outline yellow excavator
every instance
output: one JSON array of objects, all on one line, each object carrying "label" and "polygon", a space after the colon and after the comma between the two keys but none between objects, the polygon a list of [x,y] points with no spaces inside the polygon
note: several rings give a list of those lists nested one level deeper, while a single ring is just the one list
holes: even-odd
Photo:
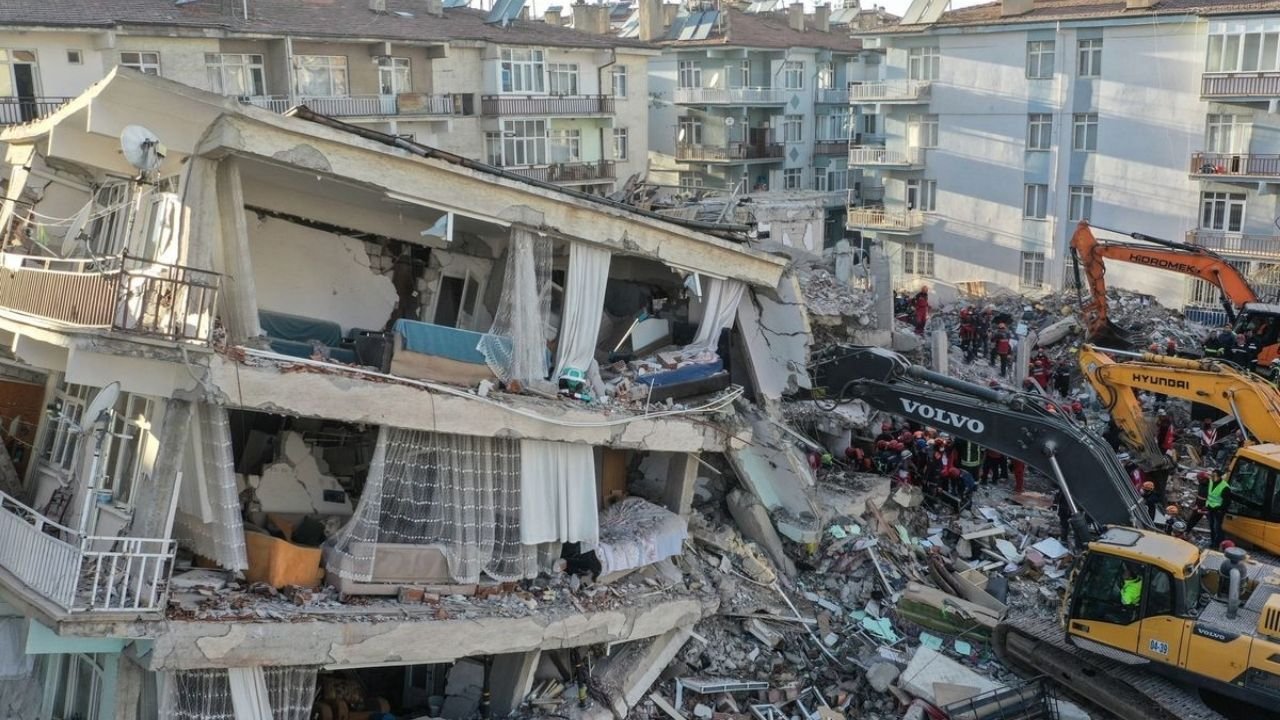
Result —
[{"label": "yellow excavator", "polygon": [[[1272,553],[1280,554],[1280,391],[1264,380],[1221,361],[1198,360],[1147,353],[1133,353],[1084,345],[1079,352],[1079,367],[1116,424],[1128,446],[1137,454],[1140,464],[1158,464],[1163,459],[1135,391],[1147,391],[1209,405],[1235,418],[1249,442],[1238,450],[1227,469],[1231,493],[1224,528],[1229,535]],[[1132,361],[1116,362],[1110,355],[1130,357]]]}]

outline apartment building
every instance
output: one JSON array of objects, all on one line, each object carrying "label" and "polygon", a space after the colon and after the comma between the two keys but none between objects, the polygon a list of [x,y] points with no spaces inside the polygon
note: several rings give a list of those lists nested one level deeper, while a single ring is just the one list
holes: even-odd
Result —
[{"label": "apartment building", "polygon": [[[852,103],[884,118],[884,147],[854,146],[849,161],[884,187],[883,201],[859,203],[849,210],[849,228],[884,244],[893,254],[897,283],[902,286],[974,282],[1031,292],[1061,288],[1071,278],[1068,240],[1077,222],[1203,245],[1238,261],[1265,295],[1277,288],[1272,269],[1280,256],[1273,160],[1280,147],[1274,111],[1278,99],[1275,6],[1214,1],[1190,7],[1132,0],[1126,3],[1006,1],[945,12],[926,2],[915,3],[899,24],[856,36],[884,57],[879,82],[854,89]],[[1216,306],[1217,292],[1183,277],[1115,263],[1107,269],[1119,286],[1146,292],[1173,306]]]},{"label": "apartment building", "polygon": [[[738,300],[773,294],[786,263],[750,248],[735,233],[708,234],[659,216],[519,177],[372,129],[299,110],[290,117],[158,77],[119,68],[45,117],[0,131],[10,172],[0,217],[0,386],[8,451],[0,464],[0,717],[84,720],[338,717],[348,709],[455,718],[507,713],[543,678],[568,682],[578,653],[605,646],[635,663],[608,677],[604,657],[595,669],[622,714],[687,639],[695,622],[718,606],[714,588],[689,585],[667,559],[680,552],[700,467],[742,473],[748,487],[791,482],[771,494],[770,509],[804,487],[805,458],[766,421],[743,444],[739,398],[787,384],[769,376],[791,370],[761,353]],[[557,566],[589,567],[604,585],[577,593]],[[791,525],[817,511],[787,506]],[[819,529],[782,529],[811,542]]]},{"label": "apartment building", "polygon": [[635,36],[653,39],[664,51],[650,62],[650,85],[655,107],[650,125],[651,179],[686,189],[714,189],[765,201],[780,198],[817,200],[839,238],[848,193],[854,186],[848,171],[848,145],[856,138],[868,143],[880,133],[874,117],[858,117],[849,103],[849,86],[878,76],[878,67],[864,60],[879,60],[879,54],[863,55],[845,25],[832,29],[830,7],[821,4],[807,16],[801,3],[792,4],[784,11],[748,11],[727,3],[721,9],[690,7],[676,12],[674,6],[650,23],[642,2]]},{"label": "apartment building", "polygon": [[485,12],[437,0],[342,0],[300,5],[286,0],[102,1],[60,5],[24,0],[0,7],[0,123],[23,122],[45,114],[119,65],[227,95],[279,113],[301,103],[318,112],[501,166],[521,175],[593,192],[605,192],[645,168],[647,136],[647,59],[657,52],[640,43],[610,36],[605,7],[576,7],[579,30],[562,26],[557,17],[532,22],[523,15],[491,23]]}]

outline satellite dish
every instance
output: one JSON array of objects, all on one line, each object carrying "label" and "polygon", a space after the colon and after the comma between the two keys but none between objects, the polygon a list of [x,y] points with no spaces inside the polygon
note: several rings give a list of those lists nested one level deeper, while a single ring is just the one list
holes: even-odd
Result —
[{"label": "satellite dish", "polygon": [[139,170],[145,173],[157,170],[166,154],[166,149],[155,134],[147,128],[137,125],[130,125],[125,127],[120,136],[121,149],[126,161]]},{"label": "satellite dish", "polygon": [[94,399],[86,409],[83,418],[85,424],[83,429],[89,429],[114,407],[120,395],[120,382],[112,382],[100,390]]},{"label": "satellite dish", "polygon": [[736,119],[730,116],[724,118],[724,125],[731,127],[736,124]]}]

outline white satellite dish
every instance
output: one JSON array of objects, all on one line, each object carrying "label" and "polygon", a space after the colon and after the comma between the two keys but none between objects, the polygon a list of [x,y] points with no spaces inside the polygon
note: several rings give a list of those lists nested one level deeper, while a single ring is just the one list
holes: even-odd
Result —
[{"label": "white satellite dish", "polygon": [[143,173],[150,172],[158,169],[166,154],[166,149],[157,136],[147,128],[137,125],[130,125],[125,127],[120,136],[121,149],[126,161]]},{"label": "white satellite dish", "polygon": [[736,119],[730,116],[724,118],[724,125],[731,127],[736,124]]},{"label": "white satellite dish", "polygon": [[104,419],[104,415],[114,408],[120,394],[120,382],[113,382],[101,389],[85,411],[83,418],[85,430],[89,430],[100,421]]}]

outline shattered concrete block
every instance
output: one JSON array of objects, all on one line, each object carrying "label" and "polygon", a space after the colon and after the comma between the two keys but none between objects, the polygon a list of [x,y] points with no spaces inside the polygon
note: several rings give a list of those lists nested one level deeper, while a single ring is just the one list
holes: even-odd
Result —
[{"label": "shattered concrete block", "polygon": [[876,662],[869,667],[866,673],[866,677],[867,681],[875,691],[883,693],[888,691],[890,686],[897,680],[901,673],[900,669],[891,663],[887,662]]},{"label": "shattered concrete block", "polygon": [[767,646],[776,649],[784,642],[784,636],[779,632],[770,627],[764,622],[758,619],[749,619],[744,624],[744,629],[754,637],[759,640]]},{"label": "shattered concrete block", "polygon": [[712,708],[707,705],[702,703],[699,703],[695,705],[693,712],[694,716],[702,719],[703,720],[710,720],[714,714]]},{"label": "shattered concrete block", "polygon": [[794,564],[786,554],[780,538],[774,528],[768,512],[763,505],[751,495],[735,488],[727,497],[727,504],[731,515],[744,537],[760,546],[772,562],[783,572],[789,576],[794,576],[795,572]]}]

